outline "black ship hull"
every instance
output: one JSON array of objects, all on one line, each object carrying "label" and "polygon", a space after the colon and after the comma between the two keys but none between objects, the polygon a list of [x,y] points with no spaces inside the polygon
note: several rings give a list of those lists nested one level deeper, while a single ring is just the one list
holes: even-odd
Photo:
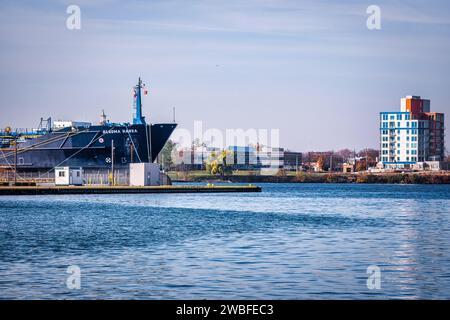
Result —
[{"label": "black ship hull", "polygon": [[63,128],[17,144],[17,148],[11,147],[4,149],[0,149],[0,166],[12,168],[16,166],[19,171],[28,169],[37,170],[50,170],[60,166],[91,168],[110,168],[113,161],[115,166],[126,165],[130,163],[153,162],[176,127],[175,123],[163,124],[105,125],[91,126],[87,128]]}]

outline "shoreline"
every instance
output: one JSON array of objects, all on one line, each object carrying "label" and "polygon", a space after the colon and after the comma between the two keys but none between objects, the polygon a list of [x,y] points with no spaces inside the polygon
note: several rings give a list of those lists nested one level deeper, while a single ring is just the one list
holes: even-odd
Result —
[{"label": "shoreline", "polygon": [[193,174],[182,177],[177,177],[172,174],[171,178],[173,182],[208,182],[221,181],[237,183],[345,183],[380,184],[450,184],[450,172],[426,172],[390,173],[313,173],[300,172],[298,175],[278,175],[274,176],[264,175],[229,175],[219,176],[221,175]]}]

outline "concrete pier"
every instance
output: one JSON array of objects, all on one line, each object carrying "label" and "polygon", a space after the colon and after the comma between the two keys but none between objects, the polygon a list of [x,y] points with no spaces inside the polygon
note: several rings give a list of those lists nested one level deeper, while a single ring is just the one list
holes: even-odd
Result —
[{"label": "concrete pier", "polygon": [[176,186],[173,185],[169,186],[155,186],[141,187],[119,186],[49,186],[14,186],[0,187],[0,196],[5,195],[53,195],[76,194],[132,194],[163,193],[235,193],[260,192],[262,191],[261,187],[249,185],[247,186]]}]

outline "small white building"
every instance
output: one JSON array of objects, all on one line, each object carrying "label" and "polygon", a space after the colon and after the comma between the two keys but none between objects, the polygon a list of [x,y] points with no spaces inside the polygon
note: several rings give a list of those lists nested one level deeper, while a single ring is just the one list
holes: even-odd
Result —
[{"label": "small white building", "polygon": [[83,185],[83,169],[80,167],[56,167],[55,170],[55,185],[65,186],[72,185]]},{"label": "small white building", "polygon": [[160,170],[159,164],[153,163],[130,163],[130,186],[154,186],[161,185],[161,181]]},{"label": "small white building", "polygon": [[91,126],[92,124],[89,122],[72,121],[62,120],[58,120],[53,122],[53,128],[56,130],[68,127],[83,128],[87,128]]},{"label": "small white building", "polygon": [[426,171],[436,171],[445,170],[447,169],[444,163],[439,161],[427,161],[423,162],[417,162],[416,164],[412,165],[411,169],[415,170]]}]

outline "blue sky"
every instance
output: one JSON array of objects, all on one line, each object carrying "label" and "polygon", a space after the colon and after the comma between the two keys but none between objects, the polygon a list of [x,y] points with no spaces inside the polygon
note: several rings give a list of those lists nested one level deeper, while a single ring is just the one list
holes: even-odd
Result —
[{"label": "blue sky", "polygon": [[[140,75],[150,87],[150,94],[144,101],[144,113],[151,122],[167,122],[172,120],[172,107],[176,107],[180,127],[191,129],[195,120],[202,120],[204,128],[280,129],[281,145],[298,151],[350,148],[378,147],[378,112],[399,110],[400,97],[412,94],[430,98],[432,111],[446,112],[446,127],[449,128],[450,104],[450,1],[325,1],[317,0],[295,1],[255,0],[199,1],[177,0],[153,1],[80,0],[66,1],[2,1],[0,5],[0,126],[29,127],[36,126],[40,117],[51,116],[55,119],[82,120],[96,122],[102,109],[115,121],[131,121],[132,105],[131,89]],[[381,7],[382,30],[371,31],[366,28],[366,9],[371,3]],[[67,30],[66,25],[66,9],[71,3],[81,7],[81,30]]]}]

